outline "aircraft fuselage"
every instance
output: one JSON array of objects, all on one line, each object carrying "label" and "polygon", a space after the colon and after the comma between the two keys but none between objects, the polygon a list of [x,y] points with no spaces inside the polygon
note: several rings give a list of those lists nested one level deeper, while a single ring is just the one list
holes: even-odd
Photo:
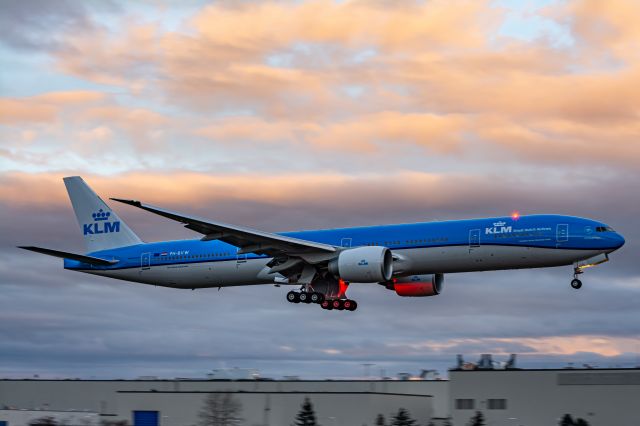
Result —
[{"label": "aircraft fuselage", "polygon": [[[340,247],[344,249],[366,246],[385,246],[394,254],[394,277],[403,277],[415,275],[548,267],[568,265],[609,253],[624,245],[624,238],[604,224],[590,219],[557,215],[532,215],[515,218],[509,216],[494,218],[304,231],[280,233],[282,235]],[[91,265],[65,258],[65,268],[118,279],[176,288],[198,288],[261,284],[273,284],[277,274],[270,274],[267,264],[273,259],[267,255],[238,254],[238,248],[221,241],[182,240],[176,241],[137,244],[132,246],[89,253],[102,258],[118,260],[116,264],[108,266]]]}]

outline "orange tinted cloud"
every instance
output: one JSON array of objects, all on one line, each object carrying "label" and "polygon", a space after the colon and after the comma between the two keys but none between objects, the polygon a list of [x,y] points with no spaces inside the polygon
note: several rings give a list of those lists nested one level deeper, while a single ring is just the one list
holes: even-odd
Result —
[{"label": "orange tinted cloud", "polygon": [[[499,355],[508,355],[512,350],[502,351],[500,348],[518,344],[518,352],[527,355],[571,355],[582,352],[596,354],[609,357],[617,356],[627,353],[634,353],[637,349],[638,337],[616,337],[596,335],[574,335],[572,336],[551,336],[529,337],[500,338],[466,339],[453,339],[442,341],[428,341],[410,344],[397,344],[407,349],[423,354],[425,350],[439,352],[447,352],[459,346],[470,346],[481,345],[486,347],[486,351]],[[529,348],[528,352],[525,347]]]},{"label": "orange tinted cloud", "polygon": [[[433,154],[455,157],[479,147],[484,152],[525,162],[601,163],[628,166],[638,165],[640,82],[639,31],[634,19],[640,6],[624,0],[605,2],[582,0],[545,8],[540,14],[565,26],[576,43],[556,46],[544,38],[526,42],[496,34],[506,15],[493,1],[457,0],[378,2],[324,0],[299,2],[219,2],[203,8],[185,21],[180,31],[170,31],[154,23],[140,23],[131,17],[121,20],[122,32],[101,31],[68,37],[66,47],[56,55],[61,69],[86,79],[117,85],[152,102],[164,103],[181,112],[171,117],[144,108],[108,104],[86,109],[79,117],[91,120],[90,129],[81,129],[81,138],[90,139],[89,130],[99,127],[125,131],[134,146],[148,150],[151,143],[176,143],[165,134],[171,129],[185,148],[204,153],[201,136],[210,139],[204,143],[226,145],[242,141],[249,150],[269,141],[308,147],[313,154],[331,155],[336,151],[366,155],[381,148],[410,144],[426,148]],[[56,112],[40,106],[31,110],[13,99],[15,106],[5,117],[18,121],[50,121]]]},{"label": "orange tinted cloud", "polygon": [[56,108],[50,105],[39,105],[21,100],[11,99],[4,99],[0,99],[0,123],[7,124],[17,124],[39,122],[49,122],[54,120],[56,115]]},{"label": "orange tinted cloud", "polygon": [[64,107],[85,104],[89,104],[101,101],[105,99],[106,95],[98,92],[86,91],[68,91],[64,92],[52,92],[30,97],[17,99],[13,98],[0,98],[0,122],[6,124],[20,124],[32,122],[49,122],[54,121],[58,114],[64,111]]},{"label": "orange tinted cloud", "polygon": [[[453,44],[462,47],[475,47],[483,43],[487,26],[497,14],[497,10],[489,7],[490,2],[485,0],[434,0],[427,2],[400,1],[394,2],[381,2],[314,0],[305,2],[287,3],[282,2],[224,3],[208,6],[193,20],[194,26],[202,36],[216,43],[250,50],[258,47],[264,49],[287,46],[293,39],[315,43],[343,43],[353,46],[378,46],[390,49],[423,48],[425,44],[439,47]],[[464,28],[466,31],[451,31],[456,28]]]},{"label": "orange tinted cloud", "polygon": [[582,48],[588,50],[597,50],[611,55],[617,59],[636,62],[640,57],[640,28],[637,24],[640,13],[640,3],[635,1],[618,0],[612,1],[584,0],[574,0],[558,8],[557,14],[571,17],[572,29],[582,42]]},{"label": "orange tinted cloud", "polygon": [[454,149],[461,140],[461,130],[464,126],[465,118],[452,115],[443,116],[428,114],[404,114],[390,111],[354,117],[349,120],[333,122],[323,124],[311,122],[263,120],[251,117],[236,117],[226,118],[208,126],[195,130],[196,134],[218,141],[271,141],[295,143],[309,143],[316,148],[363,152],[373,149],[375,143],[411,143],[431,147],[437,151],[446,152]]},{"label": "orange tinted cloud", "polygon": [[[434,204],[438,203],[437,194],[445,195],[446,191],[436,189],[444,179],[436,174],[404,172],[394,176],[382,175],[373,175],[357,177],[335,173],[313,174],[286,174],[266,176],[258,174],[240,174],[222,175],[187,173],[132,173],[114,176],[84,176],[87,182],[99,195],[140,199],[151,203],[179,205],[200,205],[212,200],[256,201],[285,206],[302,202],[313,202],[330,199],[337,203],[350,202],[355,203],[358,196],[353,188],[365,185],[369,188],[384,188],[393,189],[398,197],[405,197],[410,200],[414,194],[412,187],[433,188],[431,194]],[[63,174],[43,173],[39,174],[5,173],[1,178],[0,199],[17,205],[64,204],[68,202],[62,179]],[[363,194],[361,201],[366,201],[369,194]],[[400,182],[411,182],[411,186],[398,184]]]}]

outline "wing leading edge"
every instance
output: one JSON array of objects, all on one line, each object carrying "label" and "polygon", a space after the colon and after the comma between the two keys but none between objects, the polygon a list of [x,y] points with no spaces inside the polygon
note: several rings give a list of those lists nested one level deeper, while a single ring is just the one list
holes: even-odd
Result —
[{"label": "wing leading edge", "polygon": [[220,240],[240,248],[239,254],[249,253],[264,254],[272,256],[294,256],[315,253],[328,254],[337,252],[337,248],[331,245],[290,237],[219,222],[214,222],[204,218],[189,216],[143,203],[139,201],[114,198],[112,200],[133,206],[182,223],[187,228],[204,235],[202,241]]}]

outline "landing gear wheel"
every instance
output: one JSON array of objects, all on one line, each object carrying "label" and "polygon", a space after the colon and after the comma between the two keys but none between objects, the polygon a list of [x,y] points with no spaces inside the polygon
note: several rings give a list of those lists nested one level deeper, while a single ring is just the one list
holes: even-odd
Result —
[{"label": "landing gear wheel", "polygon": [[353,302],[353,301],[348,299],[343,301],[343,306],[345,310],[349,310],[350,311],[352,310]]},{"label": "landing gear wheel", "polygon": [[571,287],[575,289],[579,289],[582,287],[582,283],[580,279],[574,278],[571,282]]},{"label": "landing gear wheel", "polygon": [[289,291],[291,292],[288,292],[286,297],[287,299],[290,303],[299,303],[300,301],[300,294],[294,291]]},{"label": "landing gear wheel", "polygon": [[328,310],[332,310],[333,308],[331,301],[325,300],[320,304],[322,308],[323,309]]},{"label": "landing gear wheel", "polygon": [[314,292],[310,296],[311,303],[321,304],[324,300],[324,296],[323,294]]},{"label": "landing gear wheel", "polygon": [[332,301],[332,307],[333,309],[342,310],[344,309],[344,306],[342,300],[337,299]]},{"label": "landing gear wheel", "polygon": [[357,309],[357,305],[358,306],[356,301],[354,300],[349,301],[351,302],[351,308],[348,310],[353,311],[355,311]]},{"label": "landing gear wheel", "polygon": [[299,299],[301,303],[311,303],[311,294],[304,292],[303,292],[299,294]]}]

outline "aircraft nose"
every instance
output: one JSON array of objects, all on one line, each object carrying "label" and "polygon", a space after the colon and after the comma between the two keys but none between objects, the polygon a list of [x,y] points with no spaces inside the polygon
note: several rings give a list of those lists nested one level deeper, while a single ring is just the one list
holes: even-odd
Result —
[{"label": "aircraft nose", "polygon": [[614,246],[614,249],[618,249],[624,245],[625,244],[625,240],[623,236],[621,234],[617,233],[616,233],[610,238],[612,238],[612,242]]}]

